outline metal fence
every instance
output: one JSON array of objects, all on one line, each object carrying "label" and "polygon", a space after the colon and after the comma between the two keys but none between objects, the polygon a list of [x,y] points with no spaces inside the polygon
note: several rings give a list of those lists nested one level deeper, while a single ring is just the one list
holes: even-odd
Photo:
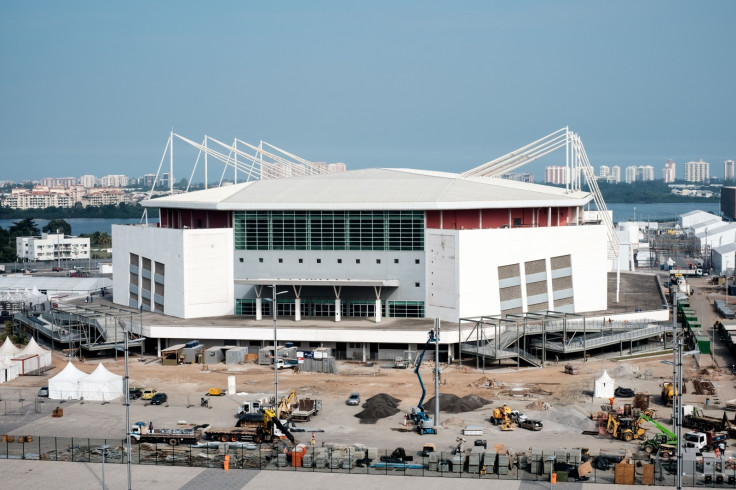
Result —
[{"label": "metal fence", "polygon": [[[479,452],[477,447],[462,453],[440,452],[430,456],[410,455],[397,455],[396,451],[368,449],[359,451],[353,447],[337,447],[301,446],[302,452],[291,451],[285,444],[218,443],[213,442],[194,446],[143,443],[132,445],[131,464],[215,468],[222,468],[228,455],[230,469],[255,469],[279,471],[382,475],[424,476],[465,479],[549,481],[553,467],[557,482],[580,481],[591,483],[612,484],[616,482],[615,458],[590,457],[592,471],[580,479],[576,478],[577,465],[550,459],[550,455],[535,459],[533,451],[509,457],[509,463],[497,456],[494,450]],[[17,436],[3,435],[0,444],[0,459],[19,459],[92,463],[103,462],[113,464],[128,464],[124,440],[109,439]],[[682,485],[687,486],[715,486],[736,488],[736,466],[721,458],[718,470],[704,475],[703,468],[690,461],[684,464]],[[674,486],[674,460],[656,460],[653,466],[653,484],[659,486]],[[634,461],[634,483],[642,483],[646,465],[641,461]],[[566,450],[568,454],[580,453],[580,449]],[[559,450],[545,454],[561,454]]]}]

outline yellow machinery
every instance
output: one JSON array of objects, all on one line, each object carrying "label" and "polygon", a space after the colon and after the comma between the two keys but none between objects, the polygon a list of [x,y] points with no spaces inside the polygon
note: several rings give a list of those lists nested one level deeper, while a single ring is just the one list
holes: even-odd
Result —
[{"label": "yellow machinery", "polygon": [[292,390],[287,398],[282,397],[282,398],[277,407],[276,413],[278,416],[278,418],[285,418],[291,415],[292,411],[298,408],[299,404],[295,391],[296,390]]},{"label": "yellow machinery", "polygon": [[667,406],[672,406],[674,396],[676,395],[676,391],[673,384],[668,382],[662,385],[662,393],[661,391],[662,402]]},{"label": "yellow machinery", "polygon": [[634,439],[639,439],[644,437],[646,433],[645,429],[639,425],[639,420],[629,417],[618,417],[618,415],[613,412],[609,412],[606,430],[615,438],[629,442]]},{"label": "yellow machinery", "polygon": [[516,425],[509,416],[512,412],[511,408],[505,404],[503,406],[494,409],[492,415],[491,420],[494,425],[500,425],[503,431],[511,430],[515,429]]}]

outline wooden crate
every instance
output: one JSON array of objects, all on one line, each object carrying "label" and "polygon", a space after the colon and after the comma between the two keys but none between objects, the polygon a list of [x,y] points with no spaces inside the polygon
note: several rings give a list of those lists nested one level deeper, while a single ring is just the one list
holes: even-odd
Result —
[{"label": "wooden crate", "polygon": [[635,476],[634,465],[625,463],[617,463],[614,468],[614,479],[615,484],[632,485],[635,483]]}]

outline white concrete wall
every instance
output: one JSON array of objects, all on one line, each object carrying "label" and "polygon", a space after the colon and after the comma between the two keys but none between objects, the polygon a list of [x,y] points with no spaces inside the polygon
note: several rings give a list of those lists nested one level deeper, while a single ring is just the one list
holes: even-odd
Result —
[{"label": "white concrete wall", "polygon": [[113,255],[114,283],[113,301],[117,304],[132,306],[129,301],[130,263],[130,253],[164,264],[164,314],[181,318],[195,318],[213,316],[232,315],[234,311],[233,258],[233,229],[188,229],[182,230],[151,227],[113,225],[113,240],[115,251]]},{"label": "white concrete wall", "polygon": [[717,249],[712,250],[712,265],[715,273],[719,275],[732,274],[736,268],[736,258],[734,250],[728,251],[720,251]]},{"label": "white concrete wall", "polygon": [[[549,309],[554,309],[549,258],[571,254],[571,263],[575,313],[603,310],[607,307],[607,237],[604,225],[581,226],[479,230],[429,230],[427,243],[428,291],[425,313],[427,317],[438,317],[446,321],[456,321],[461,317],[501,314],[501,309],[498,284],[498,266],[521,263],[528,261],[545,259],[547,263]],[[456,281],[454,305],[448,290],[452,281]],[[526,311],[523,276],[522,278],[522,300]],[[449,236],[457,239],[451,248]]]}]

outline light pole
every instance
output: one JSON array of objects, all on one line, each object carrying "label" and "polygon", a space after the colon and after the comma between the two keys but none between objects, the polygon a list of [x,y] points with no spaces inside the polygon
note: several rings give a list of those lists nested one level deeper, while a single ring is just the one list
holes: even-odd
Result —
[{"label": "light pole", "polygon": [[108,445],[101,445],[100,448],[102,452],[102,489],[105,490],[105,475],[104,471],[105,461],[105,456],[106,450],[110,448],[110,446]]},{"label": "light pole", "polygon": [[274,342],[274,410],[278,417],[277,407],[278,409],[278,364],[277,329],[277,295],[285,293],[288,291],[277,292],[277,287],[274,283],[272,287],[272,312],[273,320]]}]

